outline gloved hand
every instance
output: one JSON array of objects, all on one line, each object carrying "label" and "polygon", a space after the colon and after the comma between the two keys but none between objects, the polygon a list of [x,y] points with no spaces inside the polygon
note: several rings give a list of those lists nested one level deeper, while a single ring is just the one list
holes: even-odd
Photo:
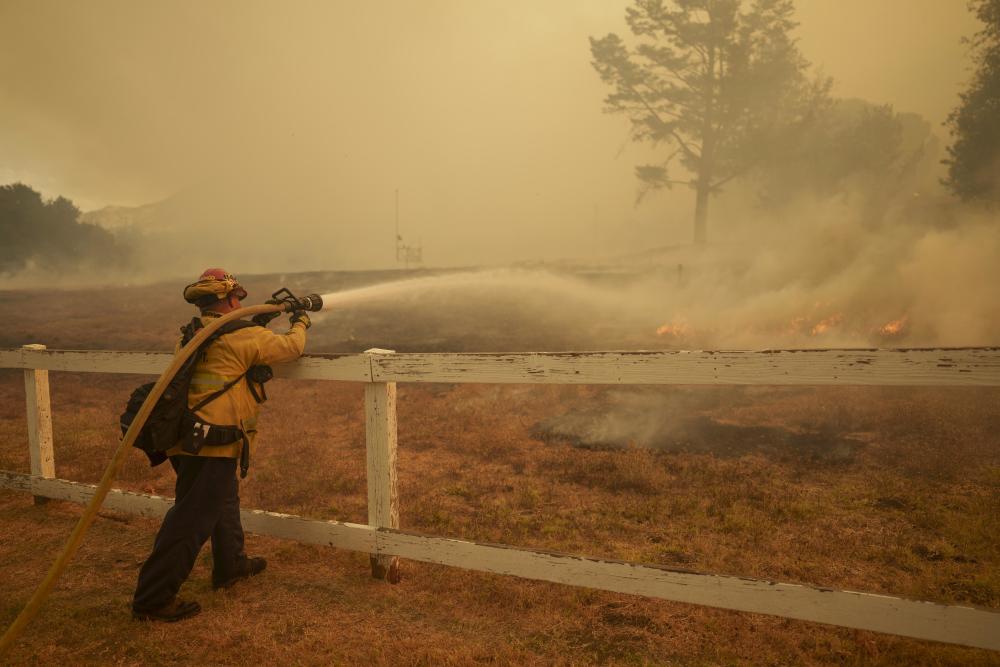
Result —
[{"label": "gloved hand", "polygon": [[[278,312],[266,313],[260,313],[252,317],[251,320],[257,325],[265,327],[270,323],[270,321],[280,316],[282,314],[279,310]],[[276,305],[280,305],[281,301],[272,298],[264,302],[267,304]]]},{"label": "gloved hand", "polygon": [[251,318],[254,323],[260,326],[268,326],[269,322],[280,315],[280,312],[275,312],[271,313],[260,313],[256,315]]},{"label": "gloved hand", "polygon": [[311,325],[311,321],[305,310],[297,310],[292,312],[290,319],[291,324],[293,325],[298,322],[302,322],[307,330]]}]

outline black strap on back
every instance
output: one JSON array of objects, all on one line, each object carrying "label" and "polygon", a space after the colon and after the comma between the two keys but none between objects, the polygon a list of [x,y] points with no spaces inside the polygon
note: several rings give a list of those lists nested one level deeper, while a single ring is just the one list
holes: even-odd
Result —
[{"label": "black strap on back", "polygon": [[229,390],[245,377],[246,373],[244,373],[227,383],[220,389],[214,392],[194,406],[189,409],[193,412],[196,412],[221,396]]},{"label": "black strap on back", "polygon": [[[213,342],[223,335],[245,328],[261,326],[252,322],[243,320],[234,320],[224,324],[204,341],[200,347],[202,353]],[[182,337],[182,346],[187,345],[200,329],[205,327],[200,318],[195,317],[185,326],[181,327]]]},{"label": "black strap on back", "polygon": [[257,403],[262,403],[266,401],[267,397],[266,390],[263,383],[260,383],[260,393],[258,393],[253,382],[248,378],[248,387],[252,396]]}]

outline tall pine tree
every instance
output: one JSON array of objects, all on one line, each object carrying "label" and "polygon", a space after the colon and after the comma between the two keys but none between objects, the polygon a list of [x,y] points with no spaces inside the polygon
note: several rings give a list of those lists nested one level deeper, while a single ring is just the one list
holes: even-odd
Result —
[{"label": "tall pine tree", "polygon": [[948,148],[949,158],[944,161],[948,166],[948,175],[944,182],[949,189],[963,200],[994,206],[1000,204],[1000,0],[974,0],[969,7],[985,25],[970,41],[975,68],[975,73],[968,90],[960,95],[960,104],[950,115],[946,123],[950,128],[954,143]]},{"label": "tall pine tree", "polygon": [[[630,119],[633,140],[668,146],[663,162],[635,168],[641,183],[640,198],[648,191],[679,184],[689,187],[695,192],[694,239],[697,244],[706,242],[709,199],[727,182],[744,174],[776,144],[772,139],[803,123],[815,106],[827,97],[827,81],[810,82],[807,76],[808,65],[789,33],[794,28],[792,0],[636,0],[626,11],[626,20],[636,42],[632,49],[616,34],[590,39],[593,65],[603,81],[614,89],[605,99],[607,112],[624,114]],[[682,167],[680,175],[670,172],[675,161]]]}]

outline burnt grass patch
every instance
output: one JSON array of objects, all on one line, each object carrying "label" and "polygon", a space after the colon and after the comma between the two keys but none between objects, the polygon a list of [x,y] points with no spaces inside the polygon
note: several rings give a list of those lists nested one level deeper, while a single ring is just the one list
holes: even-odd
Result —
[{"label": "burnt grass patch", "polygon": [[[710,388],[700,391],[668,388],[627,389],[608,392],[558,415],[543,418],[534,425],[531,436],[543,442],[561,441],[583,449],[608,450],[636,448],[668,453],[708,454],[728,458],[757,454],[778,462],[809,462],[817,464],[841,465],[853,462],[859,449],[865,445],[863,438],[854,432],[858,425],[845,418],[830,418],[799,425],[742,423],[734,419],[731,408],[747,405],[752,400],[742,389]],[[767,394],[760,394],[757,400],[767,400]]]},{"label": "burnt grass patch", "polygon": [[792,431],[782,427],[746,425],[726,423],[707,416],[691,417],[665,426],[661,432],[639,434],[617,433],[604,435],[602,425],[608,415],[585,413],[570,413],[540,421],[531,432],[534,438],[544,441],[560,440],[585,449],[624,449],[636,447],[662,452],[711,454],[722,457],[738,457],[750,454],[761,454],[774,460],[784,462],[796,460],[828,464],[845,464],[853,461],[857,451],[864,443],[847,435],[827,430],[803,431]]}]

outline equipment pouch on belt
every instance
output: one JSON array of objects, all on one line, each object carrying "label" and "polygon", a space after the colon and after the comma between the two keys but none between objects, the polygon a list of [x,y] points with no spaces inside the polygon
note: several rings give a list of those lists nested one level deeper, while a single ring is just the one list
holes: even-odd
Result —
[{"label": "equipment pouch on belt", "polygon": [[221,425],[211,424],[200,420],[194,412],[187,410],[183,419],[184,427],[181,438],[181,444],[182,450],[189,454],[197,455],[204,446],[225,445],[245,438],[245,433],[241,427],[233,425]]}]

